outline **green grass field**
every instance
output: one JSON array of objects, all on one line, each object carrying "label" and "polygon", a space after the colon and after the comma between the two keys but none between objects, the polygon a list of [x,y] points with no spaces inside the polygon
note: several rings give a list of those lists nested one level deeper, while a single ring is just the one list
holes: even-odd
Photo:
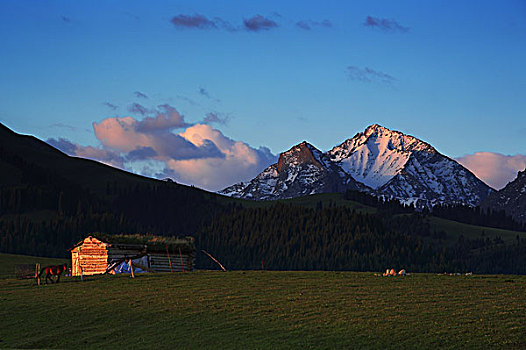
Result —
[{"label": "green grass field", "polygon": [[[376,277],[371,273],[339,272],[294,272],[244,271],[232,272],[201,271],[183,274],[145,274],[132,279],[127,276],[106,276],[88,277],[82,282],[75,278],[66,278],[59,284],[35,286],[32,281],[4,277],[0,279],[0,348],[109,348],[283,349],[398,348],[411,349],[437,348],[504,349],[525,349],[526,343],[526,276],[448,276],[428,274],[415,274],[403,277]],[[0,256],[4,265],[14,256]]]},{"label": "green grass field", "polygon": [[0,254],[0,279],[5,278],[11,278],[15,277],[15,269],[16,265],[21,264],[33,264],[40,263],[41,266],[62,264],[62,263],[66,262],[70,267],[71,263],[71,259],[53,258],[34,257],[30,256],[10,254]]}]

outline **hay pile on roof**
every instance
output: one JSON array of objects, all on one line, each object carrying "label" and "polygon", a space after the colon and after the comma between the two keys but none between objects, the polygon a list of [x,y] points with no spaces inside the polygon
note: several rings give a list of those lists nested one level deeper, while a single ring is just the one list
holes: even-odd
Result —
[{"label": "hay pile on roof", "polygon": [[129,245],[146,245],[149,252],[160,251],[166,251],[167,247],[170,252],[177,252],[180,248],[182,252],[191,253],[195,251],[194,238],[189,236],[185,237],[169,237],[152,235],[130,234],[117,234],[113,235],[98,233],[93,234],[93,236],[104,242],[114,245],[124,244]]}]

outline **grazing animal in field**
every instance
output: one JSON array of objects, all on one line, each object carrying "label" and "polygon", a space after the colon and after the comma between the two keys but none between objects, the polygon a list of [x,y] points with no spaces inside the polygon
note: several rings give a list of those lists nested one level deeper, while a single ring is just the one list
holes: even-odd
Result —
[{"label": "grazing animal in field", "polygon": [[53,284],[54,282],[51,276],[57,276],[56,283],[58,283],[60,279],[61,274],[65,271],[67,270],[67,266],[65,263],[61,265],[55,265],[43,267],[37,277],[40,278],[44,272],[46,275],[46,285],[48,282],[48,278]]}]

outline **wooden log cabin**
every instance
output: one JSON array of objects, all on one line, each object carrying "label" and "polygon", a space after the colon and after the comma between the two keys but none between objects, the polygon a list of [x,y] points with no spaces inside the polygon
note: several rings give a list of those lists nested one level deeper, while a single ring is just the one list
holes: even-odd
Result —
[{"label": "wooden log cabin", "polygon": [[119,235],[99,237],[89,236],[75,245],[71,250],[72,268],[72,276],[91,275],[109,273],[114,273],[114,269],[123,262],[132,261],[133,267],[150,272],[172,272],[193,271],[194,265],[195,248],[191,237],[172,239],[154,236],[130,236]]}]

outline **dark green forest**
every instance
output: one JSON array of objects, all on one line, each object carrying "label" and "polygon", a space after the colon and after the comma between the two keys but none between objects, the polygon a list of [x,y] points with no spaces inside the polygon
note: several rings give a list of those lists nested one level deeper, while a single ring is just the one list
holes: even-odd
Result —
[{"label": "dark green forest", "polygon": [[[448,240],[446,232],[433,232],[425,220],[426,215],[417,213],[391,216],[362,214],[345,207],[334,207],[313,209],[277,203],[267,208],[235,209],[232,213],[219,216],[197,233],[196,240],[202,248],[216,253],[218,259],[226,266],[235,269],[322,270],[382,271],[389,267],[418,272],[439,272],[443,271],[489,273],[526,273],[524,262],[526,257],[526,239],[518,239],[512,244],[505,245],[502,240],[485,238],[470,239],[461,236],[453,241]],[[213,268],[213,262],[203,261],[200,267]]]},{"label": "dark green forest", "polygon": [[109,234],[128,234],[135,233],[168,236],[186,236],[195,233],[202,224],[211,220],[214,213],[226,212],[230,207],[216,204],[215,197],[207,198],[201,194],[170,183],[159,183],[154,186],[141,184],[127,188],[120,187],[114,183],[108,183],[106,196],[101,198],[78,186],[54,188],[52,186],[0,188],[0,252],[56,257],[66,256],[69,248],[92,232],[101,232]]},{"label": "dark green forest", "polygon": [[[472,207],[464,205],[439,205],[434,206],[431,210],[426,209],[422,210],[424,214],[432,214],[433,216],[468,224],[489,227],[526,232],[526,225],[515,221],[511,216],[506,214],[505,211],[493,211],[486,209],[482,209],[479,207]],[[378,211],[391,215],[399,213],[408,213],[415,212],[414,206],[401,205],[399,201],[376,197],[366,193],[355,191],[346,191],[344,195],[345,199],[359,202],[378,209]]]}]

